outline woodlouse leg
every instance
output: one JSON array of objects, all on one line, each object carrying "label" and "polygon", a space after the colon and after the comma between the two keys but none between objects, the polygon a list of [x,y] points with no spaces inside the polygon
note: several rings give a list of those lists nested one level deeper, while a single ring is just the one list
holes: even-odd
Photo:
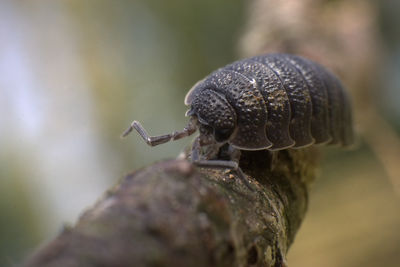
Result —
[{"label": "woodlouse leg", "polygon": [[[200,159],[200,150],[201,148],[200,143],[200,139],[201,138],[197,137],[194,142],[192,147],[192,151],[191,158],[193,163],[197,166],[202,167],[219,168],[230,169],[236,171],[239,177],[246,187],[248,187],[251,191],[255,191],[254,190],[249,183],[245,175],[241,169],[238,164],[238,162],[231,160],[218,160]],[[239,156],[241,155],[237,155],[236,150],[233,150],[229,152],[236,155],[234,156]]]},{"label": "woodlouse leg", "polygon": [[200,143],[200,139],[198,136],[194,141],[192,146],[191,157],[192,162],[195,162],[199,160],[200,150],[201,148]]},{"label": "woodlouse leg", "polygon": [[186,127],[181,131],[174,132],[170,134],[163,135],[157,136],[149,136],[148,134],[141,124],[137,121],[133,121],[129,128],[123,133],[121,137],[125,137],[126,136],[134,129],[138,132],[143,139],[148,145],[153,146],[159,145],[167,142],[177,140],[188,136],[194,133],[197,129],[197,127],[193,120],[191,119]]},{"label": "woodlouse leg", "polygon": [[233,161],[217,160],[198,160],[193,162],[196,166],[202,167],[221,168],[234,170],[238,175],[241,180],[246,187],[252,191],[254,191],[254,190],[249,183],[245,175],[239,166],[237,162]]}]

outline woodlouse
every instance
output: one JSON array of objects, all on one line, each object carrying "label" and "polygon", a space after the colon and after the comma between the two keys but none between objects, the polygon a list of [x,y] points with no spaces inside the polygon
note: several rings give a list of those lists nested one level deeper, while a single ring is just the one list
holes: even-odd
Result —
[{"label": "woodlouse", "polygon": [[[149,136],[139,122],[134,121],[123,136],[136,129],[148,145],[154,146],[191,135],[199,128],[200,135],[194,141],[191,158],[193,162],[202,166],[210,166],[234,169],[241,172],[238,163],[240,155],[240,150],[261,150],[265,149],[273,151],[291,148],[300,148],[315,144],[340,144],[345,146],[353,143],[353,137],[351,107],[348,96],[341,83],[333,74],[317,63],[299,56],[284,54],[267,54],[237,61],[215,71],[194,85],[185,98],[185,104],[190,107],[186,114],[190,119],[188,125],[181,131],[159,136]],[[228,144],[230,160],[221,160],[217,156],[221,146]]]}]

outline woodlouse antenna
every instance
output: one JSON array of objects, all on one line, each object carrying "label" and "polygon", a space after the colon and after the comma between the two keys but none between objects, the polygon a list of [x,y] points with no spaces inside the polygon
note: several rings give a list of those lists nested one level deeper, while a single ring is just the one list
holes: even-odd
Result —
[{"label": "woodlouse antenna", "polygon": [[129,128],[121,135],[122,138],[125,137],[132,132],[133,129],[135,129],[146,143],[151,146],[154,146],[169,142],[169,141],[173,141],[189,136],[194,133],[197,129],[196,125],[193,121],[193,119],[191,119],[186,127],[181,131],[177,131],[169,134],[156,136],[150,136],[141,124],[137,121],[133,121]]}]

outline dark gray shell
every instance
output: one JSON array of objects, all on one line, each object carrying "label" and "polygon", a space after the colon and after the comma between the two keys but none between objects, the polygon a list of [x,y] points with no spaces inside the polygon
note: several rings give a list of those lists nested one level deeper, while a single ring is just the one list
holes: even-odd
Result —
[{"label": "dark gray shell", "polygon": [[339,80],[331,73],[319,64],[298,56],[283,54],[268,54],[238,61],[219,69],[197,83],[188,93],[185,99],[185,104],[191,106],[190,114],[196,114],[202,124],[218,123],[218,127],[226,129],[235,128],[229,141],[232,146],[246,150],[257,150],[262,149],[279,150],[291,147],[295,148],[324,143],[350,145],[353,141],[353,135],[351,109],[349,98]]}]

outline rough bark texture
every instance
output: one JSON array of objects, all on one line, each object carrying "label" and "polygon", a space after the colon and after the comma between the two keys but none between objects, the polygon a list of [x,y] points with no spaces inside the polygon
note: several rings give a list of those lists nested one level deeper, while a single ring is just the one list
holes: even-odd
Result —
[{"label": "rough bark texture", "polygon": [[252,190],[243,185],[234,172],[223,170],[196,168],[186,160],[170,160],[157,163],[128,175],[116,186],[105,194],[96,205],[85,212],[74,227],[64,229],[60,235],[36,252],[24,265],[29,266],[197,266],[285,266],[285,256],[305,213],[308,195],[307,186],[314,176],[315,156],[314,148],[304,150],[291,150],[272,153],[265,151],[243,153],[240,163],[251,184]]}]

